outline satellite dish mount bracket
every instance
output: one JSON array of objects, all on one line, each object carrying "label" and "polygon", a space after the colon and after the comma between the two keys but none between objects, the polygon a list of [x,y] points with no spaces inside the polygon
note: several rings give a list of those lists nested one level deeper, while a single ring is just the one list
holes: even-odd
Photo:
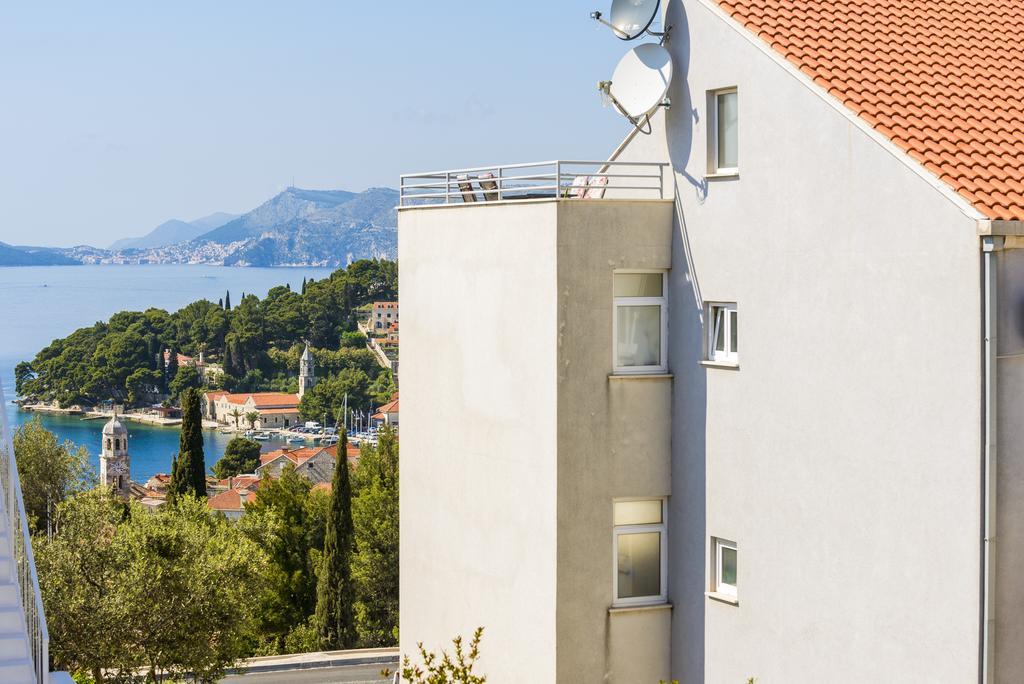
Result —
[{"label": "satellite dish mount bracket", "polygon": [[[650,117],[653,111],[638,117],[634,117],[628,113],[610,91],[612,81],[602,81],[598,83],[598,89],[607,100],[611,102],[619,112],[623,116],[641,133],[648,135],[652,132]],[[664,107],[667,111],[671,106],[671,102],[670,98],[666,97],[656,107]]]}]

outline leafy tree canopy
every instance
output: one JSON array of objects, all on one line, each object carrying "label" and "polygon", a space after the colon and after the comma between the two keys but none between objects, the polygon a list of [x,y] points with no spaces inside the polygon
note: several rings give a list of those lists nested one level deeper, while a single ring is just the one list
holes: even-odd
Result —
[{"label": "leafy tree canopy", "polygon": [[260,442],[235,436],[226,446],[224,455],[214,465],[212,469],[215,476],[219,479],[231,477],[244,473],[253,473],[258,465],[261,451]]},{"label": "leafy tree canopy", "polygon": [[257,612],[269,569],[266,554],[235,526],[210,514],[205,502],[188,497],[153,514],[134,503],[124,504],[102,489],[79,494],[58,506],[54,537],[39,536],[34,542],[44,604],[50,633],[50,653],[55,668],[88,674],[97,683],[134,681],[135,670],[146,670],[153,681],[161,671],[169,679],[183,679],[186,673],[193,673],[197,682],[217,682],[229,665],[252,654],[259,624]]},{"label": "leafy tree canopy", "polygon": [[89,456],[85,447],[76,447],[70,440],[60,444],[53,433],[43,428],[39,418],[35,417],[15,432],[13,442],[26,512],[31,529],[36,532],[45,532],[48,521],[59,504],[75,493],[87,490],[96,484],[95,474],[89,463]]}]

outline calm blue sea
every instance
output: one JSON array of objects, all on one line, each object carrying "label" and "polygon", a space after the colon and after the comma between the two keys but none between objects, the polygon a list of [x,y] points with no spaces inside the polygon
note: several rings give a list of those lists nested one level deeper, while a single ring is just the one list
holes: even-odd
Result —
[{"label": "calm blue sea", "polygon": [[[172,311],[202,297],[215,302],[230,289],[232,302],[239,302],[243,293],[263,296],[274,286],[288,284],[298,290],[304,278],[320,279],[330,274],[332,269],[308,268],[242,268],[177,265],[141,266],[73,266],[0,268],[0,304],[4,308],[0,330],[0,378],[7,401],[5,408],[12,430],[34,415],[18,411],[9,401],[14,398],[14,367],[18,362],[32,359],[37,351],[56,338],[65,336],[77,328],[101,321],[120,310],[141,310],[154,306]],[[129,423],[132,480],[143,483],[156,472],[169,472],[172,458],[178,447],[178,429],[159,428]],[[44,425],[63,439],[85,446],[97,468],[102,421],[83,421],[75,417],[41,416]],[[214,431],[205,434],[206,461],[209,468],[221,456],[229,438]],[[268,442],[265,448],[280,446]]]}]

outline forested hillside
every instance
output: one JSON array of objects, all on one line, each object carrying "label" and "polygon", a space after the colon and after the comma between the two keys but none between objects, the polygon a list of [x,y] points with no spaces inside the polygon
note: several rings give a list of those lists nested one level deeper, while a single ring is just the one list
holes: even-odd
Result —
[{"label": "forested hillside", "polygon": [[397,298],[397,263],[385,260],[361,260],[321,280],[308,282],[300,293],[283,286],[274,288],[262,299],[250,294],[226,293],[219,303],[200,299],[173,313],[158,309],[114,314],[110,320],[77,330],[42,349],[31,362],[20,363],[16,369],[17,394],[67,406],[112,400],[134,406],[166,398],[172,400],[188,386],[200,386],[198,375],[191,366],[163,365],[162,350],[195,357],[202,351],[205,361],[222,363],[225,373],[215,386],[230,391],[297,391],[298,360],[305,340],[312,346],[321,384],[306,398],[311,415],[334,407],[336,391],[348,392],[353,409],[386,398],[393,389],[390,373],[378,367],[356,326],[356,308],[377,301]]}]

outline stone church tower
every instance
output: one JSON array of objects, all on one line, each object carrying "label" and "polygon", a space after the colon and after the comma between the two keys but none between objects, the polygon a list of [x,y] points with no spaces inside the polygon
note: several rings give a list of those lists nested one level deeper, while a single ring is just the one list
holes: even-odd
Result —
[{"label": "stone church tower", "polygon": [[100,483],[111,487],[116,495],[127,496],[130,490],[130,457],[128,453],[128,430],[120,420],[115,406],[114,416],[104,427],[102,433],[102,447],[100,459]]},{"label": "stone church tower", "polygon": [[314,369],[314,361],[307,341],[303,354],[300,359],[299,384],[299,388],[298,393],[300,398],[315,385],[316,381]]}]

